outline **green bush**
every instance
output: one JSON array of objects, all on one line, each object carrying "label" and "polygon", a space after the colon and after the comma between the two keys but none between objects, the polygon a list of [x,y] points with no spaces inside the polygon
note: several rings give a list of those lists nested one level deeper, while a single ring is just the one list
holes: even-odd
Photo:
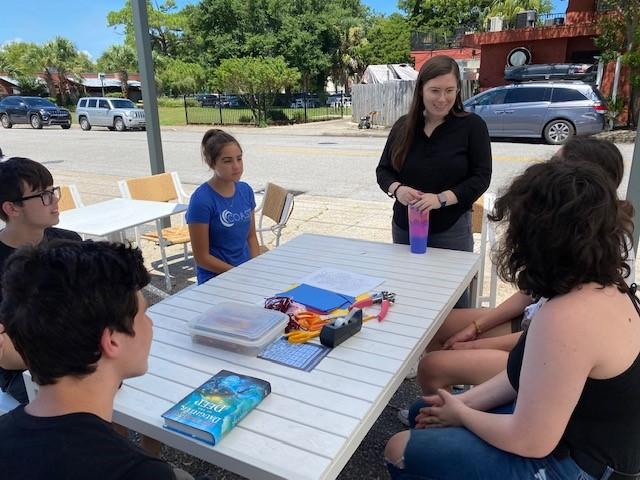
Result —
[{"label": "green bush", "polygon": [[269,123],[282,125],[283,124],[289,124],[290,120],[288,116],[281,110],[270,110],[267,114],[267,118]]},{"label": "green bush", "polygon": [[162,96],[164,97],[159,97],[157,100],[159,108],[160,107],[171,107],[175,108],[180,107],[184,107],[184,102],[183,98],[179,97],[175,98],[167,97]]},{"label": "green bush", "polygon": [[239,123],[253,123],[254,121],[254,120],[252,116],[244,115],[240,115],[239,118]]},{"label": "green bush", "polygon": [[106,97],[111,98],[123,98],[123,96],[121,92],[109,92],[105,94]]}]

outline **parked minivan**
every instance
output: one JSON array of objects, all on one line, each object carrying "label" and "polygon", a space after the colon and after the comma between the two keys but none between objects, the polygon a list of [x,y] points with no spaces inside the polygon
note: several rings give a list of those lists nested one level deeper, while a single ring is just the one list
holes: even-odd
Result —
[{"label": "parked minivan", "polygon": [[544,138],[547,143],[557,145],[563,144],[574,135],[588,135],[600,132],[605,128],[606,100],[594,85],[577,81],[556,81],[554,82],[531,82],[495,87],[468,99],[464,103],[465,109],[481,116],[485,120],[491,137],[519,137]]},{"label": "parked minivan", "polygon": [[146,124],[144,110],[138,108],[131,100],[123,98],[95,97],[84,97],[79,99],[76,110],[78,122],[83,130],[88,131],[94,126],[103,126],[111,130],[123,131],[129,129],[146,129]]}]

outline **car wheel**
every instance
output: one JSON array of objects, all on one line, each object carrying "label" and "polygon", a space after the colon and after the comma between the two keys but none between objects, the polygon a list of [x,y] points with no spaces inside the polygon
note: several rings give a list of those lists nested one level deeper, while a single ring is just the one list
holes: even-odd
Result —
[{"label": "car wheel", "polygon": [[61,128],[64,129],[70,129],[71,125],[69,124],[67,125],[61,125]]},{"label": "car wheel", "polygon": [[82,116],[79,121],[81,129],[84,131],[88,131],[91,130],[92,126],[87,118],[88,117]]},{"label": "car wheel", "polygon": [[13,125],[9,118],[10,117],[6,114],[4,114],[0,117],[0,121],[3,127],[4,128],[8,129],[12,128]]},{"label": "car wheel", "polygon": [[42,129],[42,121],[39,115],[35,114],[30,117],[30,123],[32,128],[35,129]]},{"label": "car wheel", "polygon": [[109,129],[107,130],[114,131],[115,131],[115,127],[111,126],[106,127]]},{"label": "car wheel", "polygon": [[559,145],[563,144],[571,138],[576,133],[573,126],[569,121],[557,119],[559,120],[554,120],[548,123],[544,129],[543,135],[546,142],[553,145]]},{"label": "car wheel", "polygon": [[116,117],[114,121],[114,125],[115,129],[119,132],[121,132],[126,130],[126,126],[122,118],[120,117]]}]

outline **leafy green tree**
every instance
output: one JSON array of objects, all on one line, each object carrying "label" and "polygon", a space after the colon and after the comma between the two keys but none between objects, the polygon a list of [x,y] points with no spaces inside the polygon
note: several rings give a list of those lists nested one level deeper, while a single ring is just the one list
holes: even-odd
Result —
[{"label": "leafy green tree", "polygon": [[463,27],[467,30],[480,29],[483,21],[483,13],[491,4],[493,0],[398,0],[398,7],[406,13],[411,24],[416,30],[427,31],[446,31],[452,33],[458,28]]},{"label": "leafy green tree", "polygon": [[15,78],[18,83],[20,92],[21,95],[32,96],[44,96],[46,93],[46,88],[41,81],[37,78],[31,75],[19,75]]},{"label": "leafy green tree", "polygon": [[185,62],[181,60],[166,57],[158,58],[157,79],[163,93],[170,96],[184,95],[201,91],[205,88],[207,77],[205,69],[200,65],[196,63]]},{"label": "leafy green tree", "polygon": [[[191,6],[181,10],[177,9],[175,0],[165,0],[160,4],[147,0],[147,8],[151,45],[153,50],[163,55],[176,57],[180,53],[183,42],[183,33]],[[121,31],[124,36],[125,44],[135,48],[135,32],[133,24],[133,17],[131,0],[127,0],[121,10],[110,11],[107,16],[107,25]]]},{"label": "leafy green tree", "polygon": [[360,50],[366,64],[410,63],[412,60],[410,53],[410,46],[411,26],[407,18],[399,14],[395,13],[387,17],[376,17],[367,34],[367,42],[361,46]]},{"label": "leafy green tree", "polygon": [[129,97],[128,79],[130,71],[137,71],[137,55],[132,46],[126,45],[113,45],[106,50],[98,60],[97,64],[99,69],[105,71],[117,72],[120,77],[122,94],[125,98]]},{"label": "leafy green tree", "polygon": [[607,0],[607,4],[611,9],[609,14],[601,16],[599,22],[600,35],[596,39],[596,44],[602,51],[602,58],[605,62],[615,60],[620,54],[622,63],[629,67],[632,89],[630,98],[626,99],[629,106],[629,115],[631,124],[637,126],[638,115],[640,111],[640,3],[636,0]]},{"label": "leafy green tree", "polygon": [[231,58],[264,56],[269,57],[282,56],[289,66],[297,68],[301,75],[302,87],[308,89],[323,86],[326,78],[342,60],[344,41],[348,36],[348,30],[359,26],[358,22],[365,18],[366,10],[358,0],[203,0],[189,14],[189,20],[185,35],[194,47],[191,52],[192,60],[215,67],[225,59]]},{"label": "leafy green tree", "polygon": [[35,61],[36,53],[41,49],[36,43],[20,42],[12,42],[4,45],[0,48],[0,71],[13,75],[18,75],[35,74],[41,72],[41,66]]},{"label": "leafy green tree", "polygon": [[249,57],[235,58],[223,60],[214,72],[214,83],[219,90],[238,94],[251,109],[257,126],[266,124],[266,113],[273,104],[276,94],[283,89],[289,88],[298,83],[300,79],[300,72],[295,68],[289,68],[282,57],[267,57],[263,58]]}]

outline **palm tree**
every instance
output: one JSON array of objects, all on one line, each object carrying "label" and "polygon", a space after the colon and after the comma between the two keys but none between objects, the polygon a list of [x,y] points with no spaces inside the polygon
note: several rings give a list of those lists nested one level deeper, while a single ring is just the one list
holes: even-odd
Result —
[{"label": "palm tree", "polygon": [[[44,74],[47,85],[51,96],[55,93],[59,102],[68,103],[69,90],[67,77],[71,75],[76,77],[81,78],[83,59],[75,46],[72,42],[65,38],[58,36],[41,47],[35,54]],[[53,77],[53,73],[57,73],[58,79],[58,88],[56,93]]]},{"label": "palm tree", "polygon": [[113,45],[103,53],[97,63],[100,69],[106,71],[117,72],[120,78],[122,93],[125,98],[128,98],[128,85],[129,71],[137,69],[137,58],[136,53],[133,48],[127,45]]},{"label": "palm tree", "polygon": [[517,14],[524,11],[531,10],[535,10],[538,14],[549,13],[552,8],[552,4],[550,0],[495,0],[489,8],[485,18],[494,17],[502,17],[508,24],[512,25]]}]

